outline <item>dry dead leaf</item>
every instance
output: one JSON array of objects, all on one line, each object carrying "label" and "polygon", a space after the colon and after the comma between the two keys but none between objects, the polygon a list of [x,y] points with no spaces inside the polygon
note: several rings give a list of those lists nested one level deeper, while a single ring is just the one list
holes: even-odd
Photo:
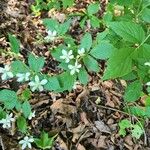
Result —
[{"label": "dry dead leaf", "polygon": [[96,126],[96,130],[97,128],[100,132],[109,133],[110,135],[111,132],[109,127],[102,121],[96,121],[94,122],[95,126],[94,129]]},{"label": "dry dead leaf", "polygon": [[75,106],[64,103],[64,99],[59,99],[55,101],[50,107],[52,111],[54,114],[58,113],[63,114],[69,116],[69,115],[77,113],[76,107]]}]

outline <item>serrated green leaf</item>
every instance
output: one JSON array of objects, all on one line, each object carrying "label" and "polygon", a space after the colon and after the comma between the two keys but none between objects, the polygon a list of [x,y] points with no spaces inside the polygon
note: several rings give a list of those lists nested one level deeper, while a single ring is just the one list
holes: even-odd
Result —
[{"label": "serrated green leaf", "polygon": [[107,67],[104,73],[103,80],[106,80],[115,78],[124,76],[132,71],[132,62],[131,55],[134,50],[135,49],[129,48],[124,48],[120,49],[115,49],[115,50],[110,57],[109,61],[108,59]]},{"label": "serrated green leaf", "polygon": [[98,28],[100,25],[100,21],[97,17],[92,15],[90,18],[90,23],[93,28]]},{"label": "serrated green leaf", "polygon": [[133,115],[141,117],[145,117],[146,116],[146,112],[144,108],[143,107],[135,106],[130,106],[132,107],[128,107],[127,110],[128,111],[129,109],[129,113],[133,114]]},{"label": "serrated green leaf", "polygon": [[109,42],[102,41],[102,42],[95,46],[90,52],[90,54],[94,57],[98,59],[104,59],[104,60],[110,57],[112,53],[114,48],[112,44],[108,43]]},{"label": "serrated green leaf", "polygon": [[104,41],[109,32],[107,31],[109,30],[105,30],[105,31],[98,33],[96,39],[97,43],[99,43],[103,41],[103,39]]},{"label": "serrated green leaf", "polygon": [[54,137],[50,137],[47,135],[49,134],[43,131],[40,136],[40,138],[35,138],[35,143],[39,148],[44,149],[51,149],[53,145],[54,139]]},{"label": "serrated green leaf", "polygon": [[46,90],[55,91],[59,89],[60,89],[60,85],[58,80],[57,77],[53,76],[55,77],[47,77],[48,82],[44,87]]},{"label": "serrated green leaf", "polygon": [[17,126],[20,132],[21,131],[23,133],[25,133],[27,130],[27,123],[25,118],[21,116],[17,118]]},{"label": "serrated green leaf", "polygon": [[92,57],[89,55],[88,55],[84,57],[83,60],[84,64],[89,71],[92,71],[97,72],[101,69],[100,68],[97,61]]},{"label": "serrated green leaf", "polygon": [[117,34],[123,38],[125,40],[129,42],[135,43],[139,43],[143,42],[143,41],[145,38],[145,33],[141,26],[137,24],[131,22],[127,22],[124,21],[120,22],[113,22],[109,23],[110,28]]},{"label": "serrated green leaf", "polygon": [[124,98],[125,101],[128,102],[133,102],[139,99],[141,95],[142,87],[142,83],[141,85],[140,81],[137,80],[133,82],[128,85],[125,91]]},{"label": "serrated green leaf", "polygon": [[59,27],[57,31],[59,35],[64,35],[68,30],[70,26],[71,20],[70,18],[69,20],[68,20],[65,22],[59,25]]},{"label": "serrated green leaf", "polygon": [[98,12],[100,8],[100,5],[97,3],[93,3],[89,5],[87,9],[88,15],[92,15]]},{"label": "serrated green leaf", "polygon": [[53,19],[45,18],[44,20],[43,18],[43,23],[47,29],[52,31],[56,30],[56,32],[59,27],[59,25],[58,21],[57,21]]},{"label": "serrated green leaf", "polygon": [[0,102],[3,102],[6,108],[9,109],[13,109],[15,106],[17,102],[17,96],[15,92],[14,91],[3,89],[5,90],[1,90],[0,93]]},{"label": "serrated green leaf", "polygon": [[14,35],[8,34],[10,45],[12,52],[16,53],[17,55],[19,53],[20,47],[20,42]]},{"label": "serrated green leaf", "polygon": [[16,75],[18,73],[23,73],[30,72],[30,70],[28,66],[24,63],[18,60],[13,62],[12,61],[11,67],[13,74]]},{"label": "serrated green leaf", "polygon": [[22,110],[25,117],[26,118],[28,118],[29,114],[30,116],[31,110],[31,106],[29,102],[27,101],[25,101],[22,105]]},{"label": "serrated green leaf", "polygon": [[21,95],[21,99],[24,100],[29,100],[31,98],[31,94],[32,94],[30,90],[31,89],[26,88],[25,91],[24,89]]},{"label": "serrated green leaf", "polygon": [[86,33],[82,38],[81,41],[80,48],[85,48],[87,51],[91,48],[92,44],[92,37],[90,33]]},{"label": "serrated green leaf", "polygon": [[74,0],[62,0],[63,4],[63,8],[65,8],[73,6],[74,2]]},{"label": "serrated green leaf", "polygon": [[150,23],[150,9],[148,8],[146,8],[142,11],[141,16],[141,17],[145,22]]},{"label": "serrated green leaf", "polygon": [[60,89],[59,89],[55,92],[62,92],[68,90],[68,91],[72,90],[72,88],[76,80],[76,75],[70,75],[70,72],[63,72],[63,73],[57,76],[56,76],[58,80],[60,85]]},{"label": "serrated green leaf", "polygon": [[119,134],[123,136],[123,137],[126,136],[126,130],[124,129],[129,128],[132,126],[132,125],[130,121],[126,119],[122,120],[119,122],[119,128],[120,126],[119,133]]},{"label": "serrated green leaf", "polygon": [[133,125],[133,129],[131,130],[132,136],[132,137],[136,137],[134,138],[139,139],[144,132],[142,128],[138,125],[136,124],[137,125]]},{"label": "serrated green leaf", "polygon": [[81,83],[85,85],[88,83],[88,74],[86,70],[84,69],[86,68],[81,68],[79,74],[78,72],[78,76],[80,83]]},{"label": "serrated green leaf", "polygon": [[35,55],[31,54],[28,56],[28,62],[31,69],[36,72],[40,72],[43,67],[45,62],[44,57],[36,57]]}]

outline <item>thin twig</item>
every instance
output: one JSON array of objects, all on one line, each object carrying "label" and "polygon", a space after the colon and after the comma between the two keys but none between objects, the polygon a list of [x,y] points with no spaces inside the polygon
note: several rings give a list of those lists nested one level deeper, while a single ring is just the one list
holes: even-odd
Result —
[{"label": "thin twig", "polygon": [[2,138],[0,135],[0,144],[2,148],[2,150],[6,150],[5,149]]}]

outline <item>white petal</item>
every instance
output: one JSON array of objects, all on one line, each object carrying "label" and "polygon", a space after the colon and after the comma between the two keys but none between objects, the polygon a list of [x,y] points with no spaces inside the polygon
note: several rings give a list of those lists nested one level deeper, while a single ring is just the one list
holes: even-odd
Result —
[{"label": "white petal", "polygon": [[38,88],[35,86],[33,86],[31,89],[32,93],[33,92]]},{"label": "white petal", "polygon": [[150,86],[150,82],[147,82],[146,85]]},{"label": "white petal", "polygon": [[3,73],[4,72],[4,68],[0,67],[0,73]]},{"label": "white petal", "polygon": [[47,31],[47,32],[50,37],[52,35],[52,31],[50,30]]},{"label": "white petal", "polygon": [[17,73],[16,75],[17,77],[21,77],[25,75],[21,73]]},{"label": "white petal", "polygon": [[10,69],[10,66],[9,65],[5,65],[4,69],[7,71],[11,70]]},{"label": "white petal", "polygon": [[25,149],[27,147],[26,143],[23,143],[22,145],[22,149]]},{"label": "white petal", "polygon": [[68,65],[68,67],[69,69],[73,69],[75,67],[72,65]]},{"label": "white petal", "polygon": [[24,140],[22,140],[18,142],[20,143],[18,144],[23,144],[24,142]]},{"label": "white petal", "polygon": [[36,74],[35,79],[36,83],[40,83],[38,82],[40,81],[38,76]]},{"label": "white petal", "polygon": [[75,74],[75,69],[72,69],[70,72],[71,75]]},{"label": "white petal", "polygon": [[62,55],[64,56],[60,56],[60,59],[66,59],[66,56]]},{"label": "white petal", "polygon": [[30,86],[35,86],[35,82],[32,81],[27,84]]},{"label": "white petal", "polygon": [[31,143],[28,143],[28,148],[32,149],[31,148]]},{"label": "white petal", "polygon": [[30,137],[28,141],[31,143],[31,142],[35,142],[34,141],[33,137]]},{"label": "white petal", "polygon": [[68,58],[66,58],[65,61],[67,63],[69,63],[70,59]]},{"label": "white petal", "polygon": [[55,29],[53,32],[53,36],[56,36],[57,33]]},{"label": "white petal", "polygon": [[45,79],[43,79],[40,83],[41,85],[45,85],[48,81]]},{"label": "white petal", "polygon": [[24,79],[24,77],[19,77],[17,80],[17,82],[22,82]]},{"label": "white petal", "polygon": [[38,89],[39,89],[40,92],[44,90],[43,86],[39,85]]},{"label": "white petal", "polygon": [[81,68],[81,64],[80,63],[77,67],[77,68]]},{"label": "white petal", "polygon": [[79,69],[75,69],[77,70],[75,71],[79,73]]},{"label": "white petal", "polygon": [[73,59],[75,57],[72,55],[68,57],[71,59]]},{"label": "white petal", "polygon": [[13,78],[13,73],[11,72],[7,72],[7,74],[9,78]]},{"label": "white petal", "polygon": [[2,79],[3,80],[7,80],[7,74],[5,73],[4,74],[3,73],[1,77]]},{"label": "white petal", "polygon": [[62,52],[63,55],[67,55],[67,51],[63,49]]},{"label": "white petal", "polygon": [[68,55],[73,55],[71,54],[73,53],[71,49],[68,53]]},{"label": "white petal", "polygon": [[143,63],[145,64],[143,65],[150,66],[150,62],[145,62],[147,63]]}]

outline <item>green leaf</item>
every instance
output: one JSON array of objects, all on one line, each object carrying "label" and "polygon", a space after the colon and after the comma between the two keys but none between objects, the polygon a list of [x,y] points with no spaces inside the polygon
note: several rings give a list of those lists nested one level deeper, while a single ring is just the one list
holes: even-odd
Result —
[{"label": "green leaf", "polygon": [[36,72],[40,72],[43,67],[45,62],[44,57],[36,57],[35,55],[31,54],[30,54],[28,58],[28,62],[31,69]]},{"label": "green leaf", "polygon": [[109,33],[107,29],[105,31],[98,33],[96,39],[97,43],[99,43],[103,41],[103,39],[104,41],[107,36],[108,34]]},{"label": "green leaf", "polygon": [[87,51],[91,48],[92,44],[92,37],[90,33],[86,33],[82,38],[81,41],[80,48],[85,48]]},{"label": "green leaf", "polygon": [[51,149],[53,145],[54,139],[54,137],[49,137],[48,133],[47,133],[43,131],[40,136],[40,138],[35,138],[35,144],[36,144],[38,148],[43,149]]},{"label": "green leaf", "polygon": [[31,98],[31,94],[32,94],[30,90],[31,89],[26,88],[25,91],[24,89],[21,95],[21,99],[24,100],[29,100]]},{"label": "green leaf", "polygon": [[20,49],[20,41],[14,36],[10,34],[8,34],[10,45],[11,49],[14,53],[18,54]]},{"label": "green leaf", "polygon": [[6,108],[9,109],[13,109],[15,106],[17,102],[17,96],[15,92],[14,91],[3,89],[5,90],[1,90],[0,93],[0,102],[3,102]]},{"label": "green leaf", "polygon": [[12,62],[11,66],[12,72],[15,76],[17,73],[23,73],[30,72],[30,70],[28,66],[24,63],[18,60],[13,62]]},{"label": "green leaf", "polygon": [[92,15],[90,18],[90,23],[93,28],[98,28],[100,25],[100,21],[97,17]]},{"label": "green leaf", "polygon": [[60,89],[57,90],[57,92],[62,92],[68,90],[68,91],[72,90],[72,88],[76,80],[76,75],[70,75],[70,72],[63,72],[63,73],[57,76],[56,76],[58,80],[60,85]]},{"label": "green leaf", "polygon": [[92,15],[97,13],[99,11],[100,7],[101,6],[97,3],[92,3],[94,4],[90,4],[87,9],[88,15]]},{"label": "green leaf", "polygon": [[119,128],[120,126],[119,133],[119,134],[123,136],[123,137],[126,136],[126,130],[124,129],[129,128],[132,126],[132,125],[130,121],[126,119],[123,120],[122,119],[120,123],[119,121]]},{"label": "green leaf", "polygon": [[53,19],[45,18],[47,19],[43,19],[43,23],[45,27],[49,30],[53,31],[56,30],[57,31],[59,27],[59,25],[58,21],[57,21]]},{"label": "green leaf", "polygon": [[131,130],[132,136],[132,137],[136,137],[134,138],[139,139],[144,132],[142,128],[138,125],[136,124],[137,125],[133,125],[133,129]]},{"label": "green leaf", "polygon": [[142,11],[141,16],[142,18],[145,22],[150,23],[150,9],[148,8],[146,8]]},{"label": "green leaf", "polygon": [[80,70],[79,74],[78,72],[78,76],[80,83],[81,83],[85,85],[88,83],[88,74],[86,70],[84,70],[86,69],[82,67]]},{"label": "green leaf", "polygon": [[145,62],[150,60],[150,45],[148,44],[144,44],[139,48],[135,50],[137,51],[134,51],[134,52],[132,56],[132,57],[134,60],[143,59],[145,60]]},{"label": "green leaf", "polygon": [[57,77],[53,76],[55,77],[47,77],[48,82],[44,87],[46,90],[55,91],[59,89],[60,89],[60,85],[58,80]]},{"label": "green leaf", "polygon": [[97,61],[92,57],[89,55],[87,55],[87,56],[83,58],[83,60],[84,64],[89,71],[91,71],[98,72],[100,68]]},{"label": "green leaf", "polygon": [[18,118],[17,119],[17,126],[20,132],[21,131],[23,133],[25,133],[27,130],[27,123],[25,118],[21,116]]},{"label": "green leaf", "polygon": [[62,0],[63,4],[63,8],[65,8],[73,6],[74,2],[74,0]]},{"label": "green leaf", "polygon": [[103,41],[102,42],[95,46],[90,52],[90,54],[94,57],[98,59],[104,59],[104,60],[110,57],[112,53],[113,48],[114,49],[113,45],[107,42]]},{"label": "green leaf", "polygon": [[59,29],[57,31],[59,35],[64,35],[68,30],[70,26],[71,20],[70,18],[69,20],[64,23],[63,23],[59,25]]},{"label": "green leaf", "polygon": [[141,43],[145,38],[145,33],[141,26],[137,24],[131,22],[127,22],[124,21],[120,22],[113,22],[109,23],[110,28],[117,34],[123,38],[125,40],[129,42],[136,43]]},{"label": "green leaf", "polygon": [[30,116],[31,110],[31,106],[29,102],[27,101],[25,101],[22,105],[22,110],[25,117],[28,118],[29,114]]},{"label": "green leaf", "polygon": [[111,56],[110,57],[109,61],[108,59],[107,67],[104,73],[103,80],[113,79],[115,78],[124,76],[132,71],[132,62],[131,55],[134,50],[131,48],[123,48],[121,49],[115,49]]},{"label": "green leaf", "polygon": [[129,111],[130,114],[141,117],[145,117],[146,115],[146,113],[145,108],[138,106],[131,106],[125,109],[128,111]]},{"label": "green leaf", "polygon": [[133,82],[128,85],[125,91],[124,97],[125,101],[129,102],[133,102],[139,99],[141,95],[142,87],[142,83],[141,85],[140,81],[137,80]]}]

